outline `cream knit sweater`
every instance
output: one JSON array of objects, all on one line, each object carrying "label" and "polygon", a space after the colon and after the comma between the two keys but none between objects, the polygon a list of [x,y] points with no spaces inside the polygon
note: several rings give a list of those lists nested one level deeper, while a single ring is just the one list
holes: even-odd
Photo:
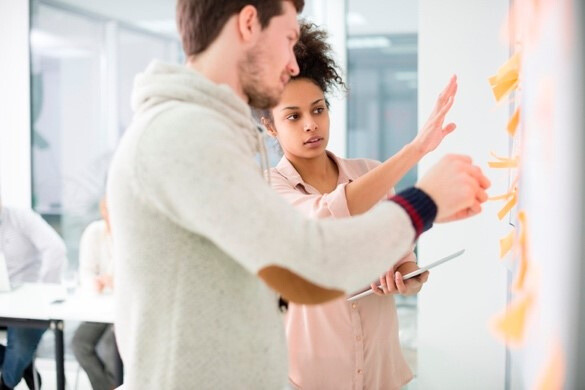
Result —
[{"label": "cream knit sweater", "polygon": [[[255,158],[260,150],[258,131],[252,120],[249,107],[225,85],[216,85],[187,67],[154,62],[136,79],[133,100],[135,116],[118,149],[110,170],[108,189],[116,268],[115,293],[117,298],[116,333],[125,366],[125,389],[283,389],[287,381],[285,339],[275,293],[259,279],[258,272],[267,269],[288,270],[314,284],[352,292],[364,287],[410,251],[415,235],[409,216],[395,203],[387,202],[361,216],[338,220],[309,220],[282,199],[265,182]],[[280,278],[270,284],[278,290]]]}]

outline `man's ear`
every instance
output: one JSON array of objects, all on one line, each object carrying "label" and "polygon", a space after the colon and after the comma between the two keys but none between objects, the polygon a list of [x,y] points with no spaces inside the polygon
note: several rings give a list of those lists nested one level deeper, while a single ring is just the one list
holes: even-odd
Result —
[{"label": "man's ear", "polygon": [[272,122],[265,117],[261,117],[261,121],[262,125],[266,128],[270,136],[274,137],[275,139],[277,136],[277,132]]},{"label": "man's ear", "polygon": [[258,18],[258,14],[257,10],[254,6],[250,5],[245,5],[239,13],[237,18],[238,24],[238,30],[240,37],[244,43],[255,42],[255,41],[261,30],[261,26]]}]

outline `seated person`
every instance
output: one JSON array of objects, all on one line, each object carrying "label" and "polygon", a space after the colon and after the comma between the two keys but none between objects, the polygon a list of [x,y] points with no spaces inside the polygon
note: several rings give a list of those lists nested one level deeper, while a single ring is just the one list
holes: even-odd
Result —
[{"label": "seated person", "polygon": [[[83,322],[75,332],[72,343],[74,355],[87,374],[93,390],[110,390],[116,387],[116,372],[117,352],[112,324],[87,322]],[[91,223],[85,230],[81,239],[79,256],[80,268],[80,279],[82,288],[100,293],[111,290],[113,286],[113,268],[112,245],[107,209],[104,199],[100,204],[100,211],[103,219]],[[103,360],[98,354],[97,348],[98,344],[103,346],[107,357]]]},{"label": "seated person", "polygon": [[[4,257],[6,262],[10,284],[13,286],[28,282],[59,283],[63,265],[66,264],[66,248],[62,239],[55,231],[40,215],[29,209],[19,209],[3,206],[0,201],[0,252]],[[34,388],[33,368],[32,363],[34,355],[45,329],[14,327],[8,326],[7,331],[7,347],[0,346],[0,390],[14,389],[23,377],[30,390]],[[40,386],[40,376],[37,372],[37,381]]]}]

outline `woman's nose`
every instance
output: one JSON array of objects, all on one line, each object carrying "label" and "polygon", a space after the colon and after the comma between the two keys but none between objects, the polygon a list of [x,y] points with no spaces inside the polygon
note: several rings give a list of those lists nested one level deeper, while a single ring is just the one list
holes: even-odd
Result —
[{"label": "woman's nose", "polygon": [[304,131],[309,132],[307,131],[312,131],[316,130],[318,126],[317,125],[314,121],[309,121],[304,124]]}]

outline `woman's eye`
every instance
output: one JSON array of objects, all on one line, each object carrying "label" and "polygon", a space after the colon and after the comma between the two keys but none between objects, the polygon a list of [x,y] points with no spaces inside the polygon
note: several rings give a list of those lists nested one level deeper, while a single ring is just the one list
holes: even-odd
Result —
[{"label": "woman's eye", "polygon": [[288,120],[293,121],[299,118],[298,114],[292,114],[285,118]]},{"label": "woman's eye", "polygon": [[314,112],[316,114],[321,114],[325,109],[323,107],[319,107],[315,109]]}]

